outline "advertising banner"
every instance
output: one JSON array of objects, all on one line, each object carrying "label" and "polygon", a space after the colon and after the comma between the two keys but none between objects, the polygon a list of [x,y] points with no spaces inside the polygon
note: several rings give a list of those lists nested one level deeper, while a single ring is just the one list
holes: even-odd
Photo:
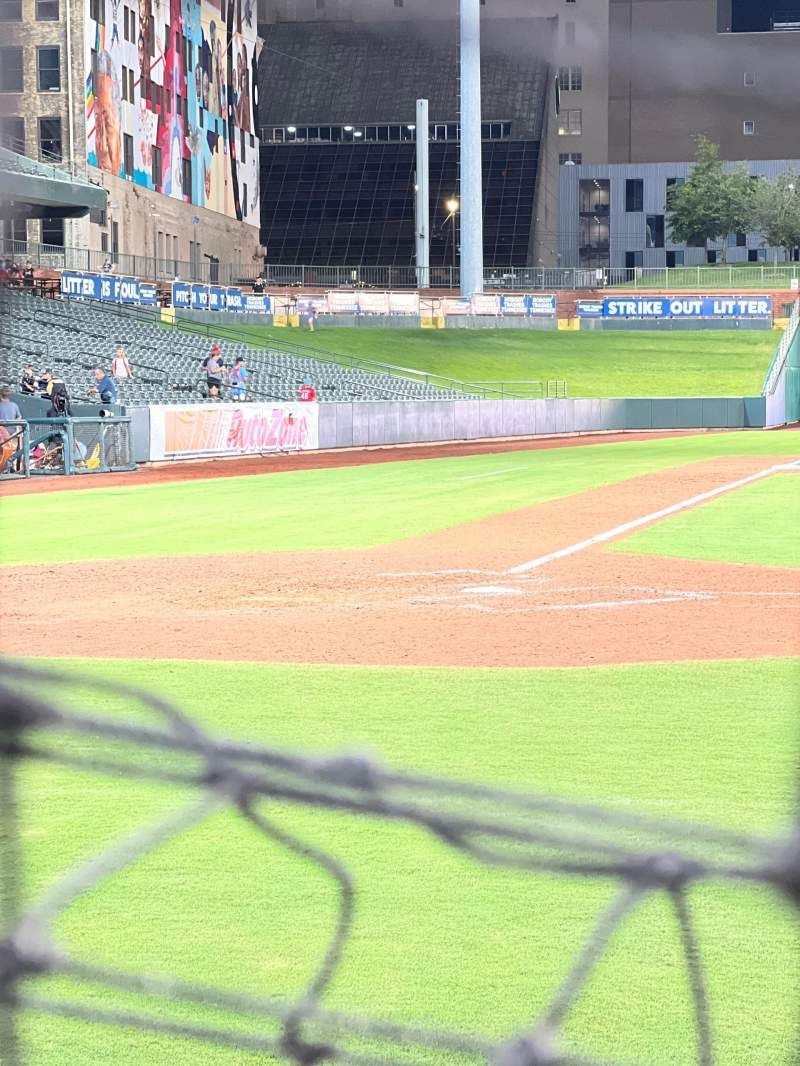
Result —
[{"label": "advertising banner", "polygon": [[597,318],[603,316],[603,300],[585,300],[583,301],[577,301],[576,305],[578,317],[587,318]]},{"label": "advertising banner", "polygon": [[191,303],[190,305],[192,310],[208,310],[209,291],[207,286],[196,284],[191,285]]},{"label": "advertising banner", "polygon": [[187,283],[179,282],[173,282],[172,287],[172,306],[176,308],[187,309],[191,306],[191,288]]},{"label": "advertising banner", "polygon": [[389,310],[391,314],[419,315],[420,311],[420,298],[418,293],[414,292],[398,293],[392,291],[389,295]]},{"label": "advertising banner", "polygon": [[270,297],[265,294],[244,293],[242,310],[251,313],[259,313],[261,314],[269,312],[271,304]]},{"label": "advertising banner", "polygon": [[208,292],[208,310],[219,311],[226,310],[225,289],[218,286],[210,286]]},{"label": "advertising banner", "polygon": [[505,295],[500,297],[502,314],[506,315],[528,315],[529,308],[526,296],[515,294]]},{"label": "advertising banner", "polygon": [[442,300],[442,312],[446,315],[467,315],[471,313],[472,304],[470,299],[446,298]]},{"label": "advertising banner", "polygon": [[215,404],[183,406],[150,406],[150,460],[224,456],[316,449],[319,441],[318,404],[299,403],[282,403]]},{"label": "advertising banner", "polygon": [[556,298],[555,294],[530,294],[525,297],[529,312],[532,316],[554,316],[556,313]]},{"label": "advertising banner", "polygon": [[378,314],[385,315],[389,313],[389,296],[388,292],[361,291],[358,295],[358,310],[360,314]]},{"label": "advertising banner", "polygon": [[[649,296],[645,297],[609,297],[602,300],[602,317],[612,319],[711,319],[766,318],[772,316],[772,301],[770,297],[739,296]],[[582,301],[578,306],[579,315],[586,317],[597,317],[596,311],[581,311],[581,305],[593,305],[595,301]]]},{"label": "advertising banner", "polygon": [[244,295],[239,288],[228,287],[225,292],[226,310],[234,312],[240,311],[244,309]]},{"label": "advertising banner", "polygon": [[348,291],[332,290],[327,293],[327,297],[328,303],[331,313],[338,313],[353,314],[358,313],[358,294],[354,291]]},{"label": "advertising banner", "polygon": [[500,308],[500,297],[496,294],[477,294],[472,297],[471,305],[472,314],[479,315],[488,315],[495,316],[499,314]]},{"label": "advertising banner", "polygon": [[[329,307],[327,297],[323,295],[316,296],[302,296],[297,299],[297,308],[300,313],[305,314],[312,308],[317,315],[324,314],[329,312]],[[273,306],[275,306],[275,300],[273,297]]]},{"label": "advertising banner", "polygon": [[145,306],[153,306],[157,304],[157,294],[155,285],[130,277],[121,277],[109,274],[98,274],[67,271],[61,273],[60,286],[62,295],[69,298],[90,299],[106,302],[135,304]]}]

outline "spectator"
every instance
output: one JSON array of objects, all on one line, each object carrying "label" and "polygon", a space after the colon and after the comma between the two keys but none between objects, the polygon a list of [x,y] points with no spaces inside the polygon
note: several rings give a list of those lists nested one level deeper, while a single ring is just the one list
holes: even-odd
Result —
[{"label": "spectator", "polygon": [[299,390],[299,400],[302,402],[314,402],[317,396],[315,388],[310,378],[306,378],[301,386]]},{"label": "spectator", "polygon": [[263,294],[265,289],[265,281],[261,273],[260,273],[253,284],[252,288],[253,294]]},{"label": "spectator", "polygon": [[22,279],[23,287],[26,292],[33,293],[34,289],[34,269],[30,260],[28,260],[22,272]]},{"label": "spectator", "polygon": [[212,347],[211,352],[205,361],[206,379],[207,386],[210,394],[212,386],[216,386],[218,396],[222,386],[223,369],[224,365],[221,355],[221,348],[216,342]]},{"label": "spectator", "polygon": [[22,374],[20,384],[20,391],[25,395],[35,395],[37,391],[37,378],[32,364],[28,363],[25,367]]},{"label": "spectator", "polygon": [[58,418],[71,417],[71,406],[67,388],[63,380],[54,376],[52,370],[48,369],[43,372],[42,379],[45,384],[44,393],[50,400],[51,405],[45,415],[49,418]]},{"label": "spectator", "polygon": [[101,269],[103,273],[110,273],[113,271],[114,265],[112,260],[110,256],[106,256]]},{"label": "spectator", "polygon": [[244,358],[240,356],[236,358],[234,365],[231,370],[229,376],[229,383],[231,387],[230,396],[232,400],[239,401],[245,398],[246,384],[248,373],[244,364]]},{"label": "spectator", "polygon": [[91,396],[97,395],[101,403],[112,404],[116,402],[117,396],[117,390],[116,385],[112,377],[104,370],[98,367],[94,371],[94,375],[96,384],[90,387],[87,393]]},{"label": "spectator", "polygon": [[15,402],[11,400],[11,388],[4,386],[0,388],[0,421],[18,421],[23,419],[19,408]]},{"label": "spectator", "polygon": [[127,379],[133,377],[132,371],[125,351],[121,344],[118,343],[112,360],[111,369],[111,376],[117,380]]}]

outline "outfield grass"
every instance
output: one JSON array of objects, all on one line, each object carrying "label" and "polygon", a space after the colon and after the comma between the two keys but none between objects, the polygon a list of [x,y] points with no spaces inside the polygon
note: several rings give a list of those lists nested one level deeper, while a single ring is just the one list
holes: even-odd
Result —
[{"label": "outfield grass", "polygon": [[[209,480],[11,497],[4,501],[0,517],[0,558],[5,565],[167,555],[294,550],[361,548],[424,534],[672,467],[727,455],[800,456],[799,435],[739,432],[514,453],[507,456],[485,455],[234,478],[215,478],[209,470]],[[474,476],[504,469],[504,474],[483,480]]]},{"label": "outfield grass", "polygon": [[773,331],[653,332],[592,332],[567,333],[514,330],[459,330],[426,331],[406,329],[338,328],[324,324],[314,333],[283,329],[241,328],[242,339],[252,343],[298,343],[344,356],[354,356],[467,381],[567,380],[570,397],[742,396],[759,394],[779,337]]},{"label": "outfield grass", "polygon": [[800,567],[800,478],[795,474],[780,474],[767,480],[753,483],[692,510],[675,515],[611,545],[608,549],[617,552],[783,567]]},{"label": "outfield grass", "polygon": [[[309,750],[371,749],[396,766],[528,788],[755,831],[775,831],[790,818],[795,792],[797,660],[546,670],[480,670],[301,667],[209,662],[89,663],[91,671],[146,685],[182,702],[210,731]],[[556,987],[572,956],[615,888],[611,884],[511,873],[477,866],[414,828],[264,804],[264,813],[345,861],[359,889],[355,931],[328,1005],[500,1036],[526,1027]],[[335,892],[322,876],[227,814],[220,814],[103,884],[71,908],[56,930],[80,958],[266,995],[298,992],[319,958],[333,919]],[[716,884],[691,891],[707,969],[720,1066],[789,1066],[800,974],[796,917],[770,893]],[[663,901],[652,899],[615,940],[569,1027],[573,1041],[607,1057],[671,1066],[693,1062],[693,1023],[674,919]],[[73,863],[185,800],[180,791],[26,762],[23,771],[27,895],[36,894]],[[231,1066],[251,1060],[242,1053],[28,1015],[24,1023],[29,1061],[40,1066],[156,1066]],[[74,994],[97,1005],[142,1006],[134,997],[107,997],[96,989]],[[93,751],[91,740],[70,738],[57,743],[68,753]],[[81,710],[98,709],[98,698],[81,694]],[[162,1005],[161,1017],[187,1016]],[[197,1011],[193,1020],[215,1020]]]}]

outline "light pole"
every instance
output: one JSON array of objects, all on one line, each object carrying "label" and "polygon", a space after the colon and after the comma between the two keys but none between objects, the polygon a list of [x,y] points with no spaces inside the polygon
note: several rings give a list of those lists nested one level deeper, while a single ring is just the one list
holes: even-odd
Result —
[{"label": "light pole", "polygon": [[461,296],[468,297],[483,291],[483,216],[481,108],[480,29],[480,0],[460,0],[460,185],[461,207],[461,263],[460,280]]},{"label": "light pole", "polygon": [[460,204],[457,198],[451,196],[445,203],[448,214],[445,220],[445,225],[449,220],[452,224],[452,259],[453,277],[455,276],[455,272],[457,265],[457,222],[456,218]]},{"label": "light pole", "polygon": [[199,268],[200,258],[197,237],[197,226],[201,220],[197,215],[192,215],[192,221],[194,238],[193,245],[193,251],[191,269],[195,280],[199,280]]}]

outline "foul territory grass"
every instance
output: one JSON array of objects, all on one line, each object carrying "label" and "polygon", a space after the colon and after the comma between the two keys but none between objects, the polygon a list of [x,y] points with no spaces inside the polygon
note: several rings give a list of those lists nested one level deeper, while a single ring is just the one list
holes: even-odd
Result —
[{"label": "foul territory grass", "polygon": [[673,467],[726,455],[800,456],[799,434],[731,433],[444,459],[234,478],[213,478],[202,481],[9,497],[0,509],[0,558],[4,564],[57,562],[162,555],[356,548],[392,542]]},{"label": "foul territory grass", "polygon": [[355,356],[465,381],[511,381],[565,379],[571,397],[679,396],[735,396],[759,394],[779,336],[773,331],[646,332],[559,332],[512,330],[460,330],[425,331],[404,329],[340,328],[324,325],[313,333],[282,329],[242,328],[242,339],[252,343],[300,343],[345,357]]},{"label": "foul territory grass", "polygon": [[[214,733],[307,750],[367,749],[398,767],[606,802],[613,806],[759,832],[776,832],[789,821],[795,796],[797,660],[544,670],[480,670],[301,667],[209,662],[106,662],[68,666],[149,686],[180,702]],[[414,827],[264,803],[261,812],[344,861],[354,878],[358,895],[354,932],[326,1005],[497,1037],[523,1030],[552,995],[580,944],[615,891],[614,883],[516,873],[480,867]],[[317,869],[260,836],[230,813],[220,813],[92,890],[60,919],[55,932],[76,957],[136,972],[167,973],[184,979],[264,995],[298,994],[320,959],[335,916],[335,888]],[[707,970],[719,1066],[790,1066],[800,971],[796,914],[767,890],[713,884],[692,890],[691,899]],[[663,900],[653,897],[617,936],[568,1025],[570,1043],[609,1058],[678,1066],[694,1060],[694,1030],[674,917]],[[35,897],[73,864],[191,798],[180,789],[26,763],[21,767],[26,896]],[[240,1052],[29,1014],[23,1019],[27,1060],[40,1066],[82,1066],[105,1061],[120,1066],[234,1066],[251,1060]],[[156,1010],[161,1018],[205,1024],[237,1024],[218,1014],[52,982],[29,987],[100,1007]],[[61,751],[90,753],[92,740],[72,737],[58,743]],[[108,702],[81,695],[81,710],[108,710]]]},{"label": "foul territory grass", "polygon": [[673,516],[610,546],[610,550],[628,553],[783,567],[800,567],[800,474],[779,474],[764,481],[753,483],[690,511]]}]

